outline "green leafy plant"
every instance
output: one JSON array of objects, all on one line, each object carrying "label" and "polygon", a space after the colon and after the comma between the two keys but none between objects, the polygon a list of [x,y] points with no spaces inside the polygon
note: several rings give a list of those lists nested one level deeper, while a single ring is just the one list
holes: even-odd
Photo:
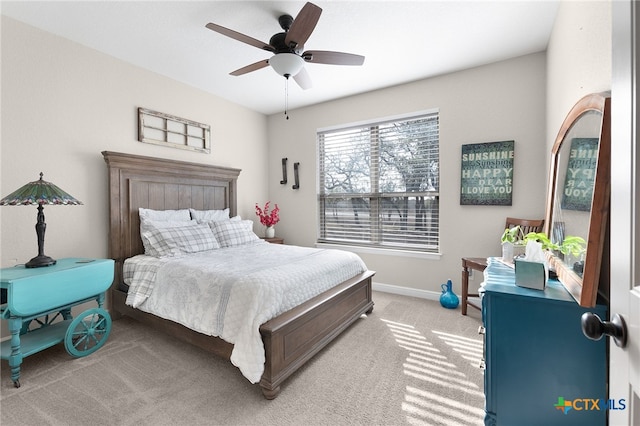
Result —
[{"label": "green leafy plant", "polygon": [[565,255],[570,254],[575,257],[578,257],[586,251],[586,242],[584,238],[577,236],[566,236],[561,244],[553,243],[544,232],[531,232],[523,236],[519,226],[514,227],[505,229],[505,230],[501,237],[501,243],[511,243],[518,246],[525,245],[530,241],[534,241],[540,243],[543,250],[559,251],[561,253]]},{"label": "green leafy plant", "polygon": [[579,257],[586,249],[586,242],[583,237],[575,236],[566,236],[561,244],[554,243],[549,239],[545,233],[539,233],[531,232],[524,236],[523,243],[525,244],[529,241],[535,241],[541,243],[543,250],[547,250],[558,251],[565,255],[571,254],[575,257]]},{"label": "green leafy plant", "polygon": [[530,241],[539,242],[542,246],[542,250],[558,250],[559,246],[551,241],[543,231],[538,233],[534,232],[530,232],[524,236],[523,241],[525,245]]},{"label": "green leafy plant", "polygon": [[586,250],[586,242],[584,238],[577,236],[566,236],[559,248],[560,252],[566,255],[570,254],[575,257],[580,257]]},{"label": "green leafy plant", "polygon": [[501,238],[501,243],[506,243],[506,242],[514,244],[516,244],[520,242],[520,234],[521,234],[519,225],[511,228],[506,228]]}]

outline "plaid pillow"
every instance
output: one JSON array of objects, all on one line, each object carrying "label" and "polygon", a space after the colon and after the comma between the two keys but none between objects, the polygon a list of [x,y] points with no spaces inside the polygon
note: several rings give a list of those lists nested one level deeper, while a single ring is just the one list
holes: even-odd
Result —
[{"label": "plaid pillow", "polygon": [[148,237],[154,229],[177,228],[197,224],[197,221],[156,220],[152,220],[142,216],[140,218],[140,233],[143,244],[145,250],[145,254],[153,253],[153,242],[149,241]]},{"label": "plaid pillow", "polygon": [[219,243],[221,247],[231,247],[246,244],[260,239],[252,230],[253,221],[231,220],[228,221],[211,221],[207,223],[211,228],[216,239]]},{"label": "plaid pillow", "polygon": [[193,224],[189,224],[182,227],[176,227],[166,228],[150,226],[145,229],[142,233],[143,242],[145,238],[149,246],[145,245],[147,255],[158,257],[168,257],[216,249],[220,247],[209,227],[205,225]]}]

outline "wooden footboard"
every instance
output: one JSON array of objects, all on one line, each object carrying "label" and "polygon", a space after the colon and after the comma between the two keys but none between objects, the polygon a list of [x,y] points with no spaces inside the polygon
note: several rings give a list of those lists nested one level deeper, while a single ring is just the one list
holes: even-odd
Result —
[{"label": "wooden footboard", "polygon": [[373,309],[371,282],[373,271],[367,271],[325,292],[303,304],[263,324],[260,329],[265,348],[266,357],[265,368],[260,384],[267,399],[273,399],[278,395],[281,383],[355,321],[364,313],[370,313]]},{"label": "wooden footboard", "polygon": [[[260,329],[265,349],[265,370],[259,384],[266,399],[274,399],[279,394],[281,383],[365,313],[370,313],[373,309],[371,280],[375,272],[367,271],[325,292],[289,311],[263,324]],[[229,360],[233,345],[217,337],[209,336],[194,331],[182,325],[133,308],[125,304],[126,294],[122,290],[112,289],[110,310],[115,318],[126,315],[163,332],[179,340],[199,347],[218,356]]]}]

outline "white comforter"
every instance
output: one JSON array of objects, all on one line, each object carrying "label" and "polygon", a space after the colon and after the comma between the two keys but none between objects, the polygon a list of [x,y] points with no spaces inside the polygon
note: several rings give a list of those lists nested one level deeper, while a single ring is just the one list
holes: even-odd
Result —
[{"label": "white comforter", "polygon": [[185,257],[160,259],[142,255],[126,260],[124,266],[124,280],[130,287],[126,304],[179,323],[201,333],[220,337],[234,345],[230,360],[250,382],[258,383],[264,370],[265,354],[259,330],[261,324],[367,269],[363,261],[355,254],[339,250],[317,249],[275,244],[259,241],[253,244],[215,250]]}]

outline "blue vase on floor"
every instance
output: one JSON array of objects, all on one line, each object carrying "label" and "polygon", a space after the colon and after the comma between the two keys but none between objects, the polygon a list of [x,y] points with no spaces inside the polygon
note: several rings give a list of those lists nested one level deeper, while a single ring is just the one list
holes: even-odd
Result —
[{"label": "blue vase on floor", "polygon": [[453,292],[452,287],[452,283],[449,279],[446,284],[441,284],[442,292],[440,298],[440,302],[443,307],[450,309],[455,309],[459,304],[459,299],[457,295]]}]

